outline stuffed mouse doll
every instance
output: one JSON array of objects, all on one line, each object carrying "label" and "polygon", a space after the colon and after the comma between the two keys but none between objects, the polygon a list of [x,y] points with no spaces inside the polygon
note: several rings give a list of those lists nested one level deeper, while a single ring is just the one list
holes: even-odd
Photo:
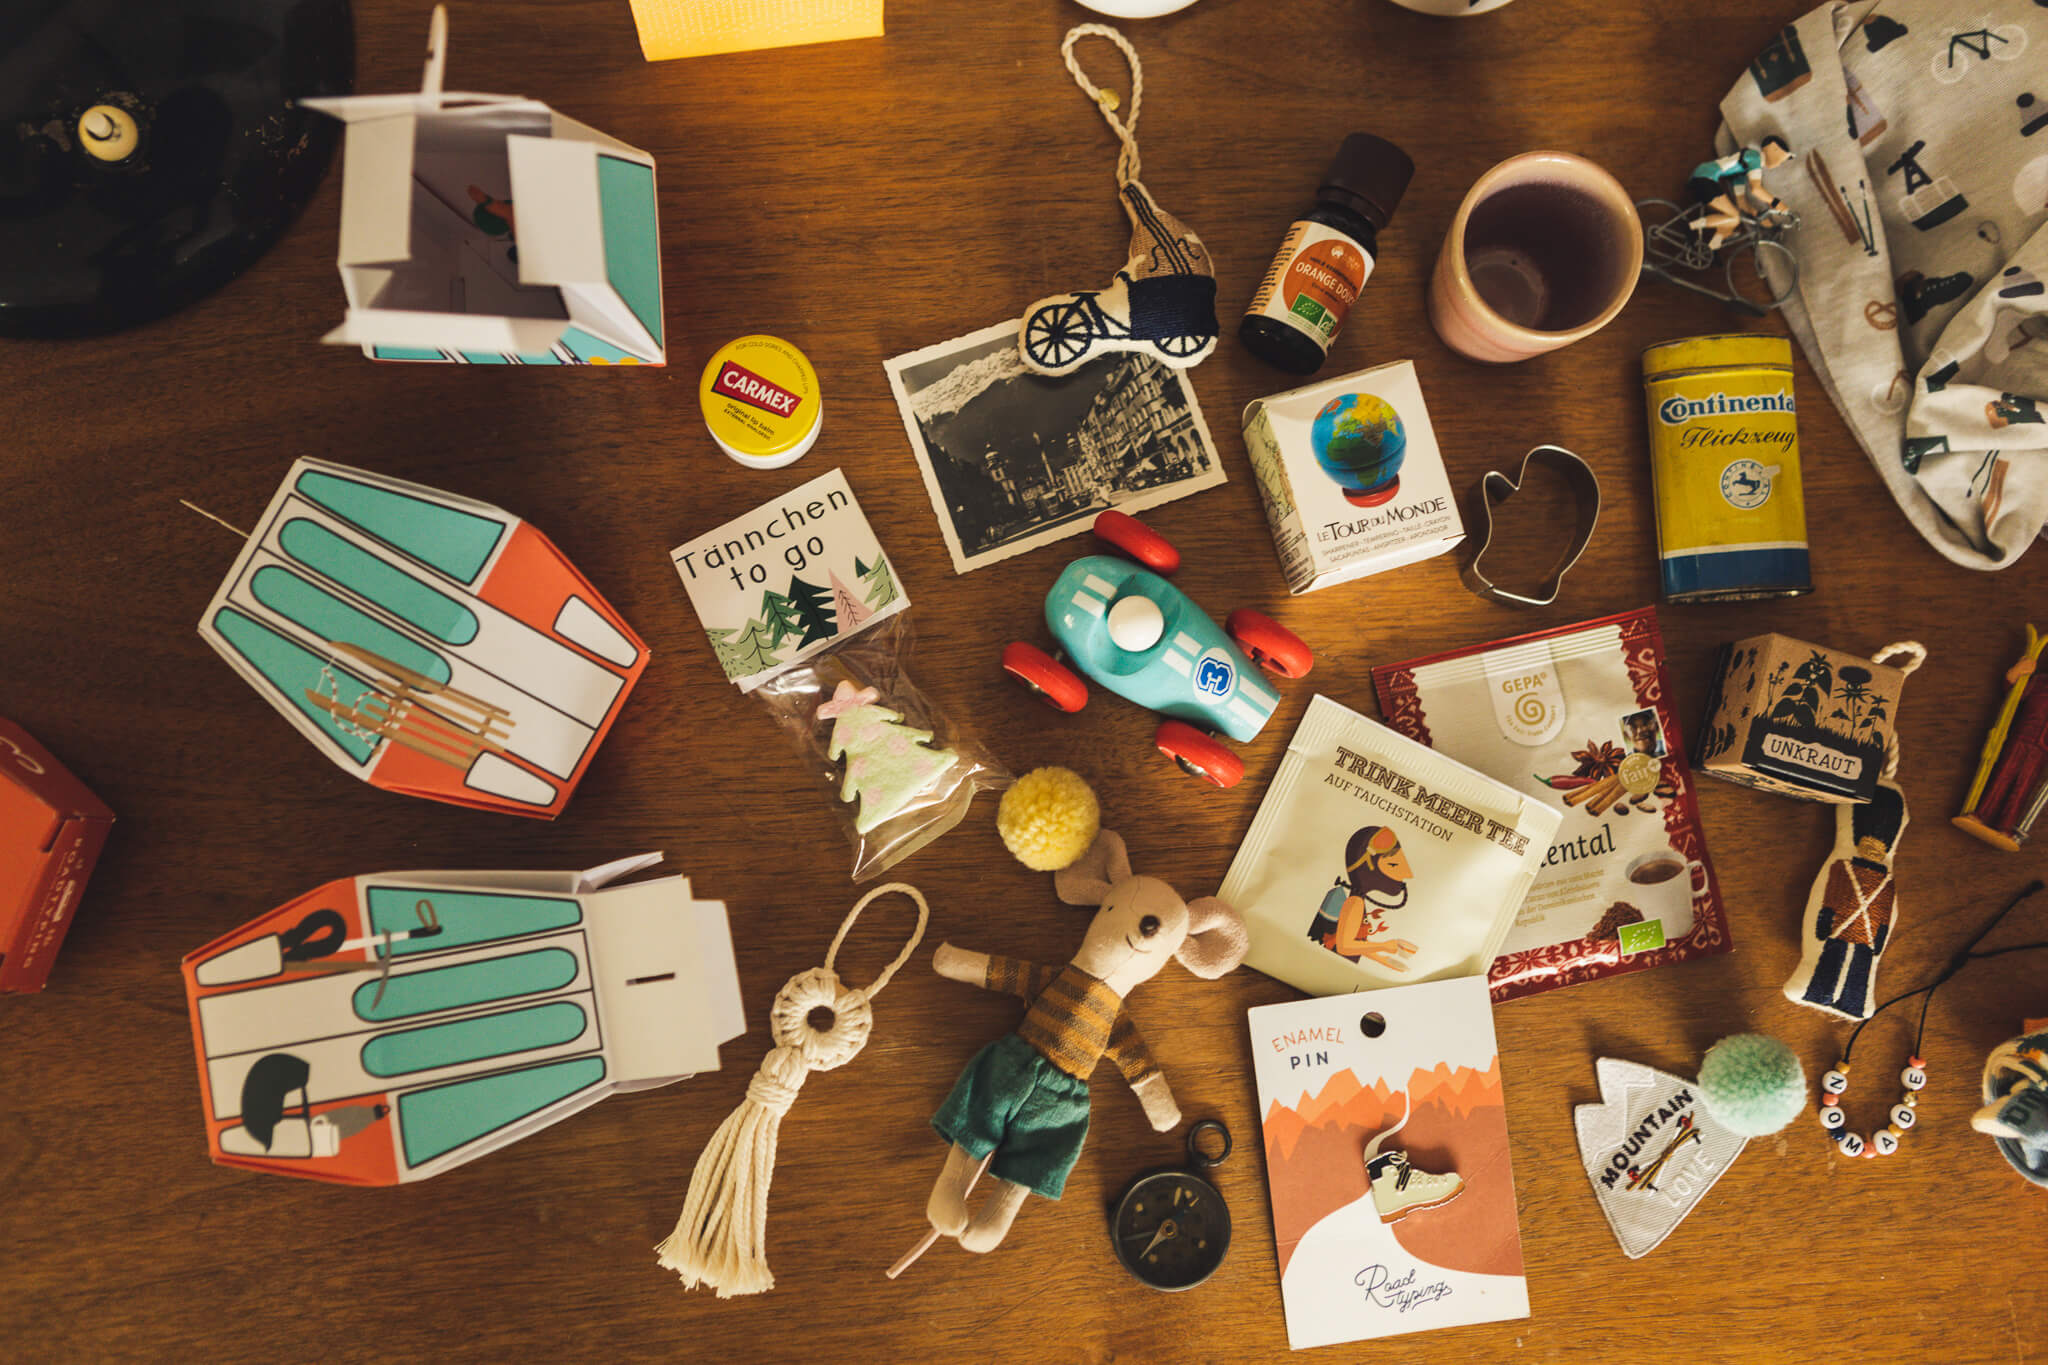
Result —
[{"label": "stuffed mouse doll", "polygon": [[[933,960],[939,974],[976,986],[1020,995],[1029,1005],[1018,1031],[990,1044],[973,1057],[932,1122],[952,1147],[926,1208],[935,1235],[953,1236],[968,1251],[987,1252],[1001,1243],[1028,1192],[1057,1200],[1087,1136],[1090,1076],[1101,1056],[1109,1055],[1137,1095],[1154,1129],[1167,1132],[1182,1120],[1171,1090],[1123,1006],[1126,995],[1176,958],[1197,977],[1217,978],[1240,965],[1249,944],[1244,921],[1232,907],[1212,896],[1187,903],[1162,880],[1132,874],[1122,838],[1102,829],[1079,859],[1055,874],[1055,891],[1064,903],[1098,906],[1079,951],[1059,969],[941,944]],[[997,1179],[997,1191],[971,1216],[966,1195],[984,1167]]]}]

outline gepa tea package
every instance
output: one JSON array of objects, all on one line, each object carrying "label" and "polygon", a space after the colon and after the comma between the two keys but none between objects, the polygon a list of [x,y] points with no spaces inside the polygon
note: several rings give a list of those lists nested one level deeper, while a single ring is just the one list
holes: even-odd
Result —
[{"label": "gepa tea package", "polygon": [[1476,976],[1353,996],[1275,1004],[1248,1011],[1288,1343],[1294,1350],[1529,1315],[1499,1061],[1485,982]]},{"label": "gepa tea package", "polygon": [[1372,670],[1382,712],[1396,729],[1553,807],[1562,824],[1491,971],[1495,1000],[1726,951],[1732,946],[1698,817],[1693,779],[1675,717],[1655,610],[1645,609]]},{"label": "gepa tea package", "polygon": [[1543,863],[1561,816],[1544,801],[1522,794],[1322,696],[1316,696],[1298,728],[1218,895],[1243,911],[1251,934],[1248,965],[1317,996],[1375,988],[1485,973]]}]

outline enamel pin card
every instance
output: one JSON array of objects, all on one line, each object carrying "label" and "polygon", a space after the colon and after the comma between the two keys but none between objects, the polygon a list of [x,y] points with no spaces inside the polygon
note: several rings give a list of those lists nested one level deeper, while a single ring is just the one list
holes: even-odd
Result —
[{"label": "enamel pin card", "polygon": [[1299,1349],[1461,1325],[1524,1318],[1529,1312],[1499,1065],[1485,976],[1471,976],[1261,1007],[1248,1011],[1288,1340]]},{"label": "enamel pin card", "polygon": [[551,819],[562,810],[646,665],[649,651],[618,614],[538,530],[490,504],[323,461],[303,459],[295,463],[208,607],[199,634],[331,761],[373,786],[459,805]]},{"label": "enamel pin card", "polygon": [[197,1060],[208,1145],[215,1163],[351,1185],[393,1185],[426,1179],[494,1151],[618,1092],[650,1088],[719,1067],[718,1046],[745,1032],[725,905],[696,898],[682,875],[614,884],[660,859],[651,853],[580,872],[404,872],[358,876],[321,886],[186,956],[182,969]]},{"label": "enamel pin card", "polygon": [[376,360],[507,365],[665,365],[661,255],[653,157],[527,98],[442,91],[447,17],[435,7],[422,86],[418,93],[306,99],[303,103],[346,123],[339,259],[348,308],[344,322],[322,339],[329,344],[354,344]]}]

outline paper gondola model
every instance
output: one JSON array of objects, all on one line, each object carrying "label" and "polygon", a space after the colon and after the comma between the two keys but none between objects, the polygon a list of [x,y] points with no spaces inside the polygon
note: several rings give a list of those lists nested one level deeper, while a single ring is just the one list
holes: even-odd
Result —
[{"label": "paper gondola model", "polygon": [[416,93],[308,99],[303,104],[346,124],[339,260],[349,310],[343,323],[322,338],[329,344],[354,344],[376,360],[507,365],[665,365],[662,281],[653,156],[524,97],[443,91],[447,20],[443,6],[433,10],[421,89]]},{"label": "paper gondola model", "polygon": [[323,461],[303,459],[295,463],[201,620],[200,634],[300,731],[343,769],[380,788],[460,805],[544,818],[560,814],[648,661],[648,650],[618,614],[538,530],[490,504]]},{"label": "paper gondola model", "polygon": [[724,903],[697,899],[683,876],[613,884],[661,859],[659,853],[619,860],[584,872],[406,872],[360,876],[324,885],[186,956],[182,968],[196,1052],[210,1153],[215,1163],[352,1185],[393,1185],[426,1179],[487,1154],[618,1092],[656,1087],[719,1066],[718,1045],[745,1032]]}]

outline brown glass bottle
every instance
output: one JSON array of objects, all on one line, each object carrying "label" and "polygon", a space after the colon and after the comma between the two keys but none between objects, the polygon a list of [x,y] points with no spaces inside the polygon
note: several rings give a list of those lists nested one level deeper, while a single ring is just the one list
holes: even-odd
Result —
[{"label": "brown glass bottle", "polygon": [[1372,269],[1378,251],[1377,234],[1387,225],[1414,171],[1412,160],[1396,145],[1370,134],[1354,133],[1346,137],[1324,178],[1311,209],[1292,224],[1240,323],[1239,338],[1254,355],[1283,370],[1307,376],[1319,369]]}]

